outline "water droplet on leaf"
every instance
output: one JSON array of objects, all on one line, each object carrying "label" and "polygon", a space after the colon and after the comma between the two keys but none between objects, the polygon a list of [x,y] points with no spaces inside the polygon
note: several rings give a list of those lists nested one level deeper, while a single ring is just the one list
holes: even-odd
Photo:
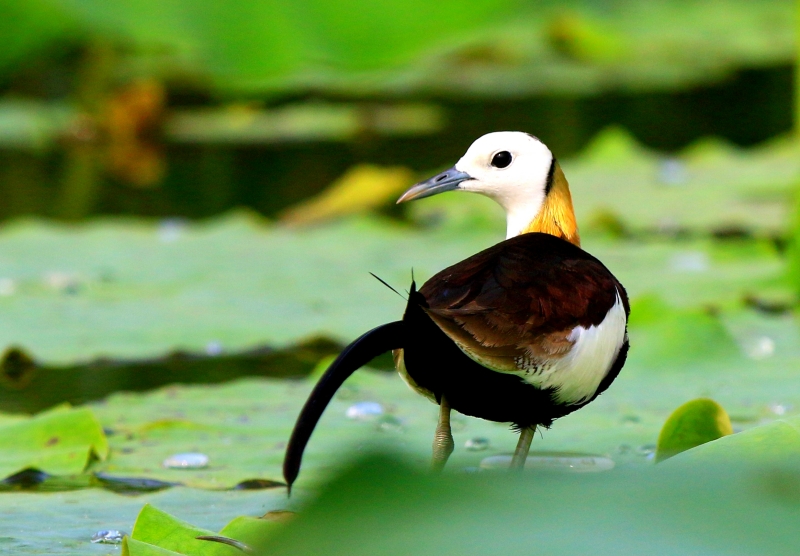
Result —
[{"label": "water droplet on leaf", "polygon": [[773,403],[768,406],[770,412],[776,415],[781,416],[785,415],[791,407],[787,404],[777,403]]},{"label": "water droplet on leaf", "polygon": [[346,412],[346,416],[351,419],[360,420],[368,420],[380,415],[383,413],[383,408],[378,402],[364,401],[351,405]]},{"label": "water droplet on leaf", "polygon": [[205,346],[205,351],[208,356],[218,356],[223,352],[223,348],[220,342],[216,341],[211,341]]},{"label": "water droplet on leaf", "polygon": [[160,222],[158,229],[158,237],[161,242],[166,243],[170,243],[178,240],[183,233],[186,227],[186,221],[179,218],[169,218]]},{"label": "water droplet on leaf", "polygon": [[45,273],[44,280],[49,287],[62,293],[70,294],[74,294],[78,293],[81,287],[80,279],[77,274],[70,272],[54,271]]},{"label": "water droplet on leaf", "polygon": [[101,530],[94,534],[91,538],[91,543],[114,544],[120,544],[122,540],[126,533],[116,530]]},{"label": "water droplet on leaf", "polygon": [[9,296],[13,295],[16,291],[16,286],[14,280],[9,278],[2,278],[0,281],[0,296]]},{"label": "water droplet on leaf", "polygon": [[182,453],[180,454],[176,454],[164,460],[163,467],[176,469],[201,469],[207,467],[209,463],[209,458],[207,455],[200,453]]},{"label": "water droplet on leaf", "polygon": [[477,437],[469,439],[465,442],[465,449],[472,451],[483,451],[487,449],[490,445],[489,439],[482,437]]},{"label": "water droplet on leaf", "polygon": [[640,456],[644,457],[649,460],[654,459],[656,449],[656,445],[652,444],[649,444],[640,446],[636,450],[636,454]]},{"label": "water droplet on leaf", "polygon": [[674,255],[670,262],[671,269],[680,272],[695,273],[707,271],[710,265],[707,255],[705,253],[697,251],[681,253]]},{"label": "water droplet on leaf", "polygon": [[770,337],[764,336],[751,338],[743,342],[742,346],[745,353],[751,359],[756,360],[765,359],[774,355],[775,349],[775,342]]},{"label": "water droplet on leaf", "polygon": [[659,181],[664,185],[673,186],[683,185],[687,180],[687,174],[685,166],[682,161],[675,158],[665,158],[659,166],[658,177]]}]

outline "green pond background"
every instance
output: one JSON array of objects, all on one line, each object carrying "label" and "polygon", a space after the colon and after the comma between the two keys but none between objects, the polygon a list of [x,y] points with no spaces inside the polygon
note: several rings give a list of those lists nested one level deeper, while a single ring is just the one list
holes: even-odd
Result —
[{"label": "green pond background", "polygon": [[[794,0],[605,0],[338,1],[198,0],[0,0],[0,508],[0,552],[12,554],[238,554],[237,548],[194,538],[217,531],[270,554],[531,553],[532,546],[547,554],[794,554],[800,511],[800,336],[800,155],[797,58],[800,5]],[[585,249],[603,261],[627,288],[632,302],[630,359],[614,385],[591,405],[536,435],[532,469],[517,478],[490,470],[517,442],[509,426],[453,415],[456,450],[442,478],[425,474],[438,408],[406,388],[385,356],[349,379],[330,405],[310,443],[291,499],[280,482],[283,453],[295,417],[330,358],[360,333],[401,316],[405,302],[368,274],[372,272],[402,292],[417,281],[504,238],[503,211],[486,198],[452,193],[399,207],[393,202],[407,186],[453,164],[476,137],[493,130],[523,130],[539,136],[557,155],[568,177]],[[716,418],[730,424],[726,435],[656,464],[665,445],[700,444],[724,434],[686,441]],[[165,459],[193,451],[209,457],[203,469],[168,468]],[[123,546],[90,542],[95,532],[112,529],[131,535]],[[711,398],[725,409],[709,414],[677,407],[697,398]],[[366,402],[380,403],[380,414],[350,418]],[[687,437],[658,438],[691,419]]]}]

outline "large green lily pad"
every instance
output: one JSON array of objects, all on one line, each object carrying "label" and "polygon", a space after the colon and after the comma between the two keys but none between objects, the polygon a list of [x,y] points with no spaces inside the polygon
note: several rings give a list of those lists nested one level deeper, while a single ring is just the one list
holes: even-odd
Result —
[{"label": "large green lily pad", "polygon": [[[454,234],[449,230],[414,231],[386,221],[366,217],[302,231],[263,227],[245,217],[235,216],[191,227],[134,223],[99,223],[71,228],[35,222],[22,222],[6,226],[0,237],[0,261],[8,288],[0,298],[0,346],[20,345],[36,359],[49,364],[63,364],[100,357],[132,358],[162,355],[176,349],[236,351],[264,344],[280,346],[323,334],[345,343],[371,327],[399,318],[405,303],[368,274],[374,272],[401,290],[410,284],[412,267],[419,280],[503,238],[499,230]],[[583,244],[620,278],[632,297],[656,291],[667,303],[683,306],[737,302],[744,293],[765,285],[774,288],[783,266],[774,248],[765,242],[728,245],[701,240],[676,244],[665,240],[645,243],[610,240],[588,236]]]}]

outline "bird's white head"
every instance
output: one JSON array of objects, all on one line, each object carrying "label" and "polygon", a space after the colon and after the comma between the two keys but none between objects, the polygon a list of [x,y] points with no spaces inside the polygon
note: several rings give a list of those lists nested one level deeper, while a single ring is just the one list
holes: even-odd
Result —
[{"label": "bird's white head", "polygon": [[425,197],[449,190],[459,190],[480,193],[493,199],[505,209],[507,217],[507,238],[529,232],[541,232],[559,236],[579,246],[579,237],[567,181],[552,153],[540,140],[526,133],[518,132],[493,132],[478,138],[454,167],[410,188],[397,202],[402,202]]}]

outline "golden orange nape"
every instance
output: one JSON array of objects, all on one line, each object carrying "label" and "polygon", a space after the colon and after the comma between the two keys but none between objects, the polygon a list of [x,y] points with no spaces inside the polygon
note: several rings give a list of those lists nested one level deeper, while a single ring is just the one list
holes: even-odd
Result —
[{"label": "golden orange nape", "polygon": [[521,132],[494,132],[481,137],[474,142],[454,167],[410,188],[397,202],[402,202],[426,197],[450,190],[458,190],[478,193],[493,199],[505,209],[507,220],[507,238],[530,232],[542,232],[564,239],[579,247],[580,241],[568,183],[561,168],[549,148],[534,136]]},{"label": "golden orange nape", "polygon": [[540,210],[522,233],[537,232],[546,233],[566,240],[580,247],[580,238],[568,183],[558,162],[554,160],[552,180]]}]

